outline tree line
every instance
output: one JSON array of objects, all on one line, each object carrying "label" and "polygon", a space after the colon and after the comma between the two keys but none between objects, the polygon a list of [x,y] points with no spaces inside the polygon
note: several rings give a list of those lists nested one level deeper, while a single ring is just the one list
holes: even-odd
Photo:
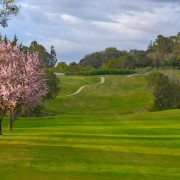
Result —
[{"label": "tree line", "polygon": [[89,66],[95,68],[108,68],[129,69],[144,68],[149,66],[150,67],[158,69],[161,68],[180,68],[180,32],[175,36],[165,37],[159,34],[154,42],[150,42],[146,50],[136,50],[136,49],[128,51],[122,51],[118,50],[115,48],[107,48],[103,51],[97,52],[87,55],[82,59],[80,60],[79,64],[83,66],[83,67],[87,67]]},{"label": "tree line", "polygon": [[96,52],[87,55],[82,59],[81,59],[79,63],[73,62],[68,65],[64,62],[59,62],[56,67],[55,71],[62,72],[69,74],[75,74],[78,72],[86,71],[94,69],[136,69],[140,68],[167,69],[173,68],[176,69],[180,69],[180,32],[175,36],[171,36],[167,37],[160,35],[158,35],[154,42],[151,41],[146,50],[138,50],[134,49],[129,51],[119,50],[114,47],[109,47],[102,51]]}]

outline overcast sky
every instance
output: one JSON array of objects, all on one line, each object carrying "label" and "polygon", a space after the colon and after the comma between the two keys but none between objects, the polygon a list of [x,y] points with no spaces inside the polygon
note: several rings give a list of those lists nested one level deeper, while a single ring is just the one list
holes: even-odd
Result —
[{"label": "overcast sky", "polygon": [[13,17],[9,24],[8,28],[4,29],[1,26],[1,33],[7,35],[11,40],[15,33],[20,41],[25,45],[29,45],[34,40],[45,46],[48,51],[50,50],[50,46],[53,44],[57,52],[59,61],[64,61],[68,63],[74,61],[78,62],[87,54],[97,51],[103,50],[108,47],[115,47],[120,50],[141,49],[146,49],[150,41],[155,39],[159,33],[165,36],[176,35],[180,30],[180,0],[15,0],[21,7],[19,15],[17,17]]}]

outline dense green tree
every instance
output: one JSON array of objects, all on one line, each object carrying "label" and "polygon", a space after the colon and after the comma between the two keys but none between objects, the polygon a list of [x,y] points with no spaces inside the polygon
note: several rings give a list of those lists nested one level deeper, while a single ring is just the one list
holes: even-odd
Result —
[{"label": "dense green tree", "polygon": [[180,55],[180,32],[176,35],[178,36],[172,36],[168,37],[170,38],[172,42],[172,46],[173,54],[176,55]]},{"label": "dense green tree", "polygon": [[110,60],[106,63],[105,62],[102,66],[102,68],[109,69],[122,69],[123,68],[124,60],[124,56],[122,57],[114,58]]},{"label": "dense green tree", "polygon": [[94,53],[87,55],[82,59],[81,59],[79,64],[83,66],[84,67],[90,66],[94,68],[100,68],[102,66],[103,62],[102,52],[94,52]]},{"label": "dense green tree", "polygon": [[48,87],[48,92],[46,98],[47,99],[51,99],[55,98],[60,90],[59,83],[60,83],[60,79],[49,69],[46,69],[45,71],[45,75],[46,83]]},{"label": "dense green tree", "polygon": [[152,64],[150,58],[149,58],[145,55],[147,54],[146,51],[140,50],[131,50],[130,49],[129,54],[134,61],[134,63],[133,61],[134,67],[146,67],[151,65]]},{"label": "dense green tree", "polygon": [[147,53],[150,52],[154,52],[155,51],[154,46],[152,41],[151,40],[148,46],[146,51]]},{"label": "dense green tree", "polygon": [[[147,52],[146,50],[147,56],[147,57],[151,59],[152,61],[152,65],[157,68],[165,66],[170,66],[174,67],[174,62],[172,66],[169,62],[170,60],[172,63],[172,59],[175,63],[175,57],[177,57],[180,53],[180,33],[178,33],[177,36],[163,37],[165,36],[159,35],[158,34],[157,38],[154,43],[150,42],[152,43],[148,46]],[[177,60],[176,62],[178,62]]]},{"label": "dense green tree", "polygon": [[68,65],[67,74],[75,75],[81,73],[79,72],[83,71],[83,67],[75,62],[73,62]]},{"label": "dense green tree", "polygon": [[105,63],[111,59],[120,57],[122,55],[121,51],[120,51],[113,47],[108,47],[110,48],[106,48],[105,51],[102,51],[103,61],[103,63]]},{"label": "dense green tree", "polygon": [[38,56],[40,60],[44,67],[45,68],[51,68],[55,67],[55,66],[57,62],[56,52],[53,45],[52,47],[51,45],[51,49],[49,54],[48,52],[43,45],[37,43],[37,41],[32,41],[28,49],[29,52],[32,53],[38,53]]},{"label": "dense green tree", "polygon": [[82,59],[82,61],[81,59],[79,64],[83,66],[84,67],[90,66],[97,69],[97,68],[101,68],[103,64],[107,63],[108,61],[112,59],[117,58],[122,55],[122,52],[113,47],[108,47],[110,48],[106,48],[104,51],[96,52],[95,52],[86,56]]},{"label": "dense green tree", "polygon": [[159,68],[161,65],[159,57],[157,52],[150,52],[146,54],[146,58],[149,59],[150,63],[150,66],[154,68],[159,69]]},{"label": "dense green tree", "polygon": [[64,62],[59,62],[56,67],[55,70],[57,72],[61,73],[65,73],[67,71],[68,67],[66,63]]},{"label": "dense green tree", "polygon": [[175,55],[173,56],[172,57],[168,59],[167,64],[167,65],[177,69],[180,69],[180,56]]},{"label": "dense green tree", "polygon": [[36,41],[33,41],[29,47],[29,49],[28,49],[30,53],[38,53],[38,57],[41,63],[43,64],[44,68],[48,68],[51,67],[50,62],[50,56],[49,54],[43,45],[38,44]]}]

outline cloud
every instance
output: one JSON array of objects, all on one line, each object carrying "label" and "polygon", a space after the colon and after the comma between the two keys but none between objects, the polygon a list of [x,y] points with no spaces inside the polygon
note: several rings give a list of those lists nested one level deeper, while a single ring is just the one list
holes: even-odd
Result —
[{"label": "cloud", "polygon": [[180,26],[180,9],[179,0],[138,0],[135,4],[134,0],[125,1],[123,0],[82,0],[52,0],[40,0],[36,1],[32,0],[19,0],[15,1],[21,6],[20,14],[9,22],[9,28],[1,30],[2,34],[6,34],[12,38],[16,33],[21,43],[29,45],[31,41],[35,40],[44,45],[48,50],[53,43],[57,52],[59,60],[64,60],[68,62],[73,61],[77,61],[77,62],[87,54],[92,52],[102,50],[107,47],[115,47],[119,49],[145,49],[150,41],[155,39],[158,34],[167,35],[172,35],[176,34]]}]

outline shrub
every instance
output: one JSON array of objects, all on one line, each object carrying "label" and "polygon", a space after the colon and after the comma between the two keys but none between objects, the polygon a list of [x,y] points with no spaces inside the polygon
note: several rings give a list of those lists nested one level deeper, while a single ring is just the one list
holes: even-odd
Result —
[{"label": "shrub", "polygon": [[150,87],[154,96],[154,108],[159,110],[176,108],[180,108],[180,85],[178,81],[173,81],[168,78],[169,77],[159,72],[153,72],[147,77],[148,83],[148,87]]}]

